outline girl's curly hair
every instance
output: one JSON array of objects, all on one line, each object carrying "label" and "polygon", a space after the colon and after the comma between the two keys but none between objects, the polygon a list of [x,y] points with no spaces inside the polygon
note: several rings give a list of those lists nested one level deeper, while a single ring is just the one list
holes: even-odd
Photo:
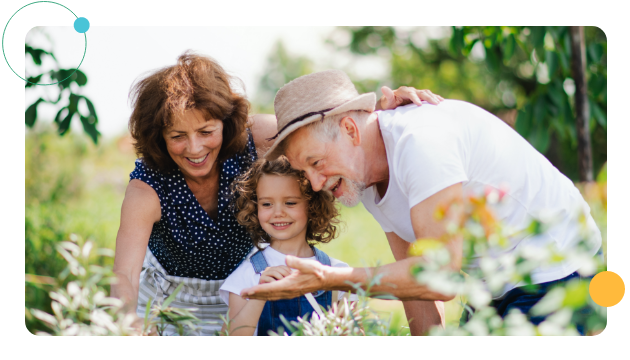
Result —
[{"label": "girl's curly hair", "polygon": [[314,192],[309,182],[302,172],[291,168],[290,164],[286,157],[282,156],[272,162],[264,159],[257,160],[246,173],[238,177],[232,184],[232,191],[236,196],[233,204],[238,222],[247,229],[255,246],[261,250],[260,243],[270,243],[270,237],[262,228],[258,218],[257,195],[256,191],[258,183],[263,174],[294,177],[298,183],[302,195],[308,203],[308,216],[306,236],[307,242],[311,245],[318,243],[328,243],[338,235],[339,215],[339,210],[331,193],[327,191]]}]

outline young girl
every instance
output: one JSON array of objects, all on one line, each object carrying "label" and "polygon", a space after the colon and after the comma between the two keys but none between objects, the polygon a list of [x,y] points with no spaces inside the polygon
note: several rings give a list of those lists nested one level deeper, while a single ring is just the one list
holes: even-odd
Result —
[{"label": "young girl", "polygon": [[[308,298],[304,296],[289,300],[268,301],[251,299],[247,300],[240,297],[241,290],[261,283],[272,282],[283,278],[292,272],[285,264],[285,256],[289,255],[316,260],[327,266],[344,267],[349,265],[329,257],[322,251],[312,246],[317,243],[327,243],[337,235],[338,211],[334,204],[334,197],[328,192],[314,192],[302,173],[293,169],[284,156],[274,161],[260,160],[253,164],[250,170],[235,182],[237,219],[240,224],[246,227],[259,251],[243,262],[225,281],[220,290],[220,296],[229,305],[230,335],[268,335],[269,330],[277,332],[279,328],[289,331],[279,318],[281,314],[289,321],[296,321],[298,317],[311,316],[315,309],[311,304],[314,300],[325,308],[330,307],[333,300],[333,291],[318,291]],[[264,248],[260,244],[270,244]]]}]

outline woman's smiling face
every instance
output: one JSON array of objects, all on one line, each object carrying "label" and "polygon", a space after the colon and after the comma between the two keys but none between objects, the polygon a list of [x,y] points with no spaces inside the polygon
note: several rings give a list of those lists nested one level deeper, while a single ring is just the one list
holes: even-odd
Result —
[{"label": "woman's smiling face", "polygon": [[223,125],[222,121],[214,119],[205,119],[203,113],[196,109],[191,109],[175,117],[172,126],[164,129],[163,136],[165,140],[168,153],[178,166],[184,175],[191,178],[202,178],[208,175],[216,161],[222,144],[222,135]]},{"label": "woman's smiling face", "polygon": [[308,217],[307,213],[308,205],[301,193],[298,181],[294,176],[287,176],[269,175],[265,174],[259,179],[256,191],[258,206],[258,218],[261,226],[266,233],[274,240],[280,240],[285,241],[290,240],[301,241],[305,241]]}]

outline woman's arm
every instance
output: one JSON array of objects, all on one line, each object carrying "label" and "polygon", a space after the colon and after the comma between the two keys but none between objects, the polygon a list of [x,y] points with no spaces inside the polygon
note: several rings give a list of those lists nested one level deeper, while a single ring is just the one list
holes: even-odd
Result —
[{"label": "woman's arm", "polygon": [[160,220],[161,212],[159,199],[156,193],[148,184],[136,179],[132,179],[127,187],[121,210],[121,221],[116,240],[116,248],[113,272],[117,275],[118,283],[111,286],[111,293],[113,297],[119,298],[125,301],[125,309],[129,312],[135,312],[137,304],[139,285],[139,277],[153,224]]},{"label": "woman's arm", "polygon": [[230,323],[229,336],[253,336],[266,301],[262,300],[247,300],[236,294],[230,292],[229,297],[229,315]]}]

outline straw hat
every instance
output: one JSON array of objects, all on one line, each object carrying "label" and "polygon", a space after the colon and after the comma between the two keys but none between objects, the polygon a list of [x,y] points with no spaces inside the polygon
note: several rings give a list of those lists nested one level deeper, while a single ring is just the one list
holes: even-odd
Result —
[{"label": "straw hat", "polygon": [[343,71],[335,70],[329,70],[315,73],[297,78],[282,87],[276,95],[274,102],[274,108],[277,119],[278,132],[275,137],[267,140],[277,139],[265,155],[265,159],[272,160],[282,155],[282,147],[278,146],[287,136],[302,126],[338,114],[354,110],[365,110],[371,112],[375,110],[376,98],[375,92],[359,95],[350,79]]}]

